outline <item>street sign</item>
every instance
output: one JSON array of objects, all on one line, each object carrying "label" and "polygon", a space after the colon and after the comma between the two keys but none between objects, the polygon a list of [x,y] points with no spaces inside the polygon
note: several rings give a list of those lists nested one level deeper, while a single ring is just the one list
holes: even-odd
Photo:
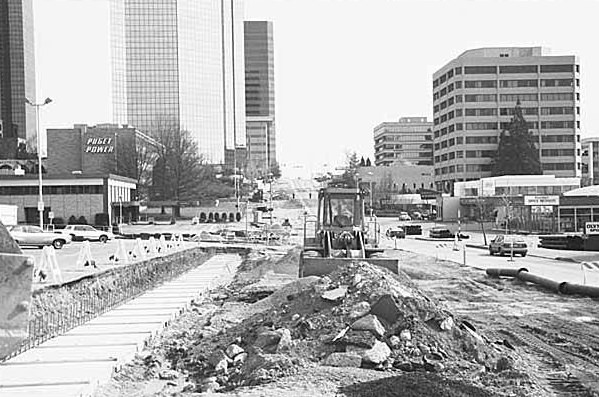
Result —
[{"label": "street sign", "polygon": [[53,211],[50,211],[48,214],[49,219],[53,219],[55,216]]},{"label": "street sign", "polygon": [[585,234],[588,235],[599,235],[599,222],[586,222],[585,225]]},{"label": "street sign", "polygon": [[45,205],[44,207],[44,202],[42,201],[38,201],[37,205],[38,211],[44,211]]},{"label": "street sign", "polygon": [[528,206],[549,206],[553,205],[555,206],[559,205],[559,196],[553,195],[545,195],[541,196],[524,196],[524,204]]}]

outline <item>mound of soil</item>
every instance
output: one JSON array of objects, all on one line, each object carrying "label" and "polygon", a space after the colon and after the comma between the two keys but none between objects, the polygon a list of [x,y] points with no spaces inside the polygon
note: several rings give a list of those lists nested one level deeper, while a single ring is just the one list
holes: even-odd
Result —
[{"label": "mound of soil", "polygon": [[[516,358],[508,348],[491,344],[468,323],[457,318],[417,288],[405,274],[396,275],[365,262],[354,262],[338,269],[327,277],[309,277],[292,282],[272,295],[247,307],[245,319],[240,319],[239,323],[215,333],[199,334],[186,348],[168,352],[172,367],[184,371],[199,391],[224,391],[271,382],[281,377],[292,375],[305,368],[324,365],[382,370],[411,376],[394,377],[371,387],[351,386],[344,392],[348,395],[359,395],[360,390],[381,390],[377,395],[389,395],[382,392],[396,388],[414,391],[415,395],[426,395],[425,390],[437,390],[440,396],[485,396],[493,394],[471,385],[485,379],[479,374],[492,373],[498,377],[513,370]],[[257,258],[254,263],[244,264],[246,273],[277,270],[277,261],[268,265]],[[297,251],[292,251],[279,260],[288,265],[296,259]],[[229,289],[225,300],[235,300],[239,290]],[[424,389],[416,389],[413,384],[425,382]]]}]

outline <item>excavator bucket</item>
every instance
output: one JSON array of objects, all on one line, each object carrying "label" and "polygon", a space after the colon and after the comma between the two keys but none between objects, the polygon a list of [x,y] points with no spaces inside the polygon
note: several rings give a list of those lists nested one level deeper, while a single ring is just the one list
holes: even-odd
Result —
[{"label": "excavator bucket", "polygon": [[373,265],[385,268],[396,274],[399,274],[399,260],[395,258],[381,258],[383,257],[362,259],[358,258],[345,258],[347,257],[337,258],[309,257],[301,255],[300,259],[299,274],[300,277],[314,276],[321,276],[329,274],[338,268],[355,261],[367,262]]},{"label": "excavator bucket", "polygon": [[28,325],[34,265],[33,258],[23,254],[2,223],[0,223],[0,360],[12,354],[28,336]]}]

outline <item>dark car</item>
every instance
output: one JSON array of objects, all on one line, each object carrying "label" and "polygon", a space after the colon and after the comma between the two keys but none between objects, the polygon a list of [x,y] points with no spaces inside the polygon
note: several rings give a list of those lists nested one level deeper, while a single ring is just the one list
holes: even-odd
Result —
[{"label": "dark car", "polygon": [[514,255],[518,254],[523,257],[527,255],[527,245],[525,241],[521,238],[517,236],[501,235],[497,235],[489,244],[489,252],[491,256],[498,253],[502,256],[506,254],[513,254]]},{"label": "dark car", "polygon": [[433,227],[429,232],[429,236],[432,238],[454,238],[455,235],[448,229],[444,227]]},{"label": "dark car", "polygon": [[408,235],[422,235],[422,229],[421,225],[417,224],[411,224],[407,225],[403,225],[401,226],[405,231],[407,236]]},{"label": "dark car", "polygon": [[386,236],[389,238],[405,238],[406,234],[405,230],[401,227],[392,227],[394,228],[389,228],[386,232]]}]

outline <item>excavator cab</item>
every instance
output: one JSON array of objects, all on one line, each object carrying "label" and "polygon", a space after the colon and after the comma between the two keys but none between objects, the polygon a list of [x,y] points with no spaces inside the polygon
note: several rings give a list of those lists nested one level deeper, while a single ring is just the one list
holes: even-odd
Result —
[{"label": "excavator cab", "polygon": [[306,219],[304,226],[304,248],[300,257],[300,277],[312,275],[324,275],[330,273],[339,266],[349,261],[360,260],[390,269],[395,273],[399,273],[399,264],[397,259],[384,258],[383,249],[378,247],[379,226],[375,221],[367,222],[365,218],[364,203],[365,193],[358,188],[347,188],[331,187],[320,189],[318,196],[318,210],[315,221]]}]

